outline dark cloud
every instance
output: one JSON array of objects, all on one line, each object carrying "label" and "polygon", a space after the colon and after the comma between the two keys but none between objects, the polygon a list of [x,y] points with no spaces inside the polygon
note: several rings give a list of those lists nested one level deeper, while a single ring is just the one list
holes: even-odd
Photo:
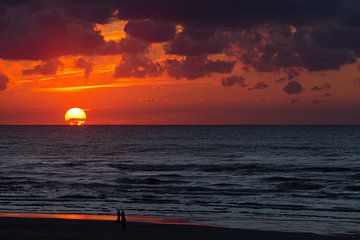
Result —
[{"label": "dark cloud", "polygon": [[151,17],[157,19],[164,19],[200,25],[241,27],[246,26],[252,26],[270,21],[276,21],[282,23],[292,24],[311,23],[316,20],[324,20],[334,18],[347,18],[358,13],[359,6],[357,1],[319,0],[307,1],[309,0],[298,0],[294,1],[282,0],[254,0],[250,1],[218,0],[211,1],[203,0],[196,1],[184,0],[174,0],[170,1],[164,0],[156,0],[152,1],[146,0],[128,0],[124,1],[118,1],[123,10],[119,12],[121,17],[130,19]]},{"label": "dark cloud", "polygon": [[217,60],[216,61],[210,60],[204,57],[186,57],[185,60],[180,61],[178,60],[167,60],[165,64],[167,71],[169,75],[178,79],[183,78],[191,80],[207,76],[213,73],[230,73],[234,66],[234,62],[223,61]]},{"label": "dark cloud", "polygon": [[256,84],[249,88],[249,90],[259,90],[268,88],[269,86],[268,84],[262,81],[257,83]]},{"label": "dark cloud", "polygon": [[294,94],[298,94],[302,93],[303,89],[302,85],[298,82],[296,81],[292,81],[288,83],[283,89],[286,93],[290,95]]},{"label": "dark cloud", "polygon": [[118,66],[117,64],[114,74],[115,79],[116,78],[129,77],[135,77],[139,78],[144,77],[150,77],[157,76],[161,74],[162,70],[161,66],[157,63],[153,62],[152,60],[145,56],[136,54],[124,54],[121,62]]},{"label": "dark cloud", "polygon": [[[0,17],[0,29],[2,33],[0,36],[0,58],[16,60],[20,59],[31,60],[46,60],[66,55],[110,55],[143,51],[150,45],[139,40],[128,37],[117,42],[113,41],[106,41],[95,28],[94,22],[106,23],[111,17],[110,3],[106,3],[108,10],[102,12],[103,4],[92,0],[83,5],[78,1],[62,1],[56,4],[48,1],[25,1],[24,4],[20,4],[9,6],[5,14]],[[95,14],[93,19],[89,16],[87,17],[83,16],[84,10],[78,6],[82,6],[86,9],[90,9],[95,10],[87,13],[93,12]],[[77,12],[69,11],[69,5],[80,11]],[[100,12],[95,11],[97,7],[103,16],[101,21],[99,16],[95,16]]]},{"label": "dark cloud", "polygon": [[295,80],[293,79],[300,76],[300,73],[298,69],[285,69],[285,70],[287,74],[287,79],[290,80]]},{"label": "dark cloud", "polygon": [[23,75],[39,74],[40,75],[51,75],[56,74],[56,73],[60,67],[63,67],[64,65],[62,62],[57,59],[53,59],[46,61],[30,69],[24,69],[22,72]]},{"label": "dark cloud", "polygon": [[[103,1],[93,0],[88,0],[84,1],[80,0],[61,0],[61,3],[52,3],[52,5],[56,5],[59,8],[63,9],[67,14],[71,16],[75,16],[83,21],[104,24],[108,22],[115,17],[116,17],[119,7],[116,0],[107,0]],[[49,3],[50,1],[46,1]]]},{"label": "dark cloud", "polygon": [[169,42],[165,48],[166,53],[171,54],[181,55],[188,56],[200,56],[210,54],[215,54],[222,53],[229,44],[225,40],[218,36],[211,36],[207,38],[191,38],[186,32],[183,34],[181,34],[173,40]]},{"label": "dark cloud", "polygon": [[240,87],[247,87],[247,84],[245,82],[245,78],[241,76],[232,76],[225,78],[221,80],[221,82],[222,86],[226,87],[230,87],[236,85]]},{"label": "dark cloud", "polygon": [[[360,2],[356,0],[341,1],[337,0],[298,0],[294,1],[284,0],[256,0],[248,1],[220,0],[209,1],[203,0],[196,1],[184,0],[114,0],[100,1],[92,0],[84,1],[74,0],[52,1],[45,0],[23,1],[4,1],[0,2],[0,58],[9,59],[47,60],[66,55],[82,56],[137,53],[145,52],[150,42],[166,42],[165,53],[186,56],[206,56],[210,54],[225,53],[236,58],[238,62],[253,69],[263,72],[277,71],[281,69],[295,68],[316,71],[340,68],[344,64],[354,63],[360,55],[360,23],[358,19],[360,10]],[[129,36],[124,40],[118,42],[105,40],[95,28],[95,23],[106,23],[116,19],[130,20],[124,28]],[[175,29],[180,24],[184,29],[176,33]],[[293,81],[296,76],[288,74],[288,79]]]},{"label": "dark cloud", "polygon": [[165,42],[170,40],[174,38],[176,29],[175,28],[176,24],[172,23],[162,22],[155,22],[149,19],[145,19],[141,20],[130,20],[126,25],[124,29],[126,33],[135,38],[137,38],[147,42]]},{"label": "dark cloud", "polygon": [[[118,42],[112,42],[113,47],[110,47],[109,51],[109,55],[114,49],[118,49],[119,52],[124,53],[140,53],[145,51],[150,45],[150,44],[140,40],[129,37],[123,39]],[[112,43],[108,43],[109,46]],[[105,52],[104,52],[105,54],[107,53]]]},{"label": "dark cloud", "polygon": [[303,67],[311,71],[332,70],[330,69],[339,70],[342,65],[346,64],[350,64],[356,62],[356,57],[353,52],[349,51],[341,50],[332,50],[320,48],[321,49],[312,48],[314,49],[308,49],[301,53],[303,61]]},{"label": "dark cloud", "polygon": [[88,61],[84,58],[79,58],[77,59],[76,59],[75,63],[75,67],[79,68],[84,70],[85,78],[88,78],[93,69],[93,67],[92,63]]},{"label": "dark cloud", "polygon": [[231,61],[213,60],[209,60],[205,61],[209,72],[220,73],[231,73],[234,67],[235,63],[236,62]]},{"label": "dark cloud", "polygon": [[214,28],[210,26],[211,27],[207,27],[205,26],[199,27],[188,25],[186,27],[182,29],[181,34],[181,36],[186,36],[192,39],[198,40],[205,39],[209,39],[213,37],[214,37],[215,33]]},{"label": "dark cloud", "polygon": [[300,74],[299,70],[290,68],[291,69],[284,69],[284,70],[286,74],[286,76],[278,79],[274,81],[277,83],[280,83],[285,81],[288,80],[294,80],[295,78],[300,76]]},{"label": "dark cloud", "polygon": [[315,86],[311,88],[311,91],[319,91],[327,89],[330,89],[331,88],[330,85],[331,84],[325,83],[323,85],[319,86]]},{"label": "dark cloud", "polygon": [[3,91],[7,89],[7,85],[9,81],[9,79],[5,74],[1,73],[0,74],[0,91]]},{"label": "dark cloud", "polygon": [[[312,35],[313,29],[305,26],[300,26],[293,30],[290,26],[278,25],[271,24],[256,28],[244,31],[234,35],[231,45],[236,47],[229,53],[235,55],[239,61],[252,67],[261,72],[266,72],[277,71],[281,69],[306,69],[312,71],[316,71],[334,69],[339,69],[342,65],[356,62],[356,49],[351,50],[347,49],[328,48],[322,45],[317,44]],[[297,76],[298,71],[293,71],[293,76],[289,75],[290,80]],[[259,32],[265,33],[259,36]]]},{"label": "dark cloud", "polygon": [[313,38],[318,45],[331,49],[337,49],[356,50],[360,50],[360,28],[356,27],[341,27],[336,26],[324,29],[321,29],[313,32]]},{"label": "dark cloud", "polygon": [[9,59],[45,60],[59,57],[65,55],[87,55],[110,54],[117,54],[121,52],[114,42],[106,42],[99,32],[95,30],[93,23],[83,21],[76,18],[76,16],[69,16],[57,8],[49,8],[32,10],[23,8],[15,9],[7,14],[7,25],[1,29],[0,42],[0,58]]},{"label": "dark cloud", "polygon": [[226,53],[235,55],[239,61],[254,68],[258,71],[265,72],[269,72],[277,70],[281,68],[300,67],[302,66],[301,58],[298,53],[300,45],[303,44],[300,40],[296,40],[294,34],[291,30],[290,26],[286,26],[270,24],[255,28],[242,30],[243,31],[234,31],[227,34],[230,34],[229,40],[231,43],[232,49]]}]

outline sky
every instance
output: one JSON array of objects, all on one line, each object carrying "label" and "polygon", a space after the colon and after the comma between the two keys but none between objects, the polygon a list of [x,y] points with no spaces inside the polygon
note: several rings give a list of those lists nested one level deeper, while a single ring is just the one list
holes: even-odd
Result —
[{"label": "sky", "polygon": [[100,1],[60,0],[0,0],[0,124],[64,124],[64,114],[70,107],[81,107],[88,115],[87,124],[348,124],[360,124],[360,0],[245,0],[241,1],[229,0],[180,0],[108,0]]}]

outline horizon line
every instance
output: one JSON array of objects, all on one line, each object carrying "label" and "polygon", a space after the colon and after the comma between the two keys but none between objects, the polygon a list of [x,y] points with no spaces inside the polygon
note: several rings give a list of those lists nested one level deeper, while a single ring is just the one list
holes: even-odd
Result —
[{"label": "horizon line", "polygon": [[360,126],[360,123],[290,123],[286,124],[282,123],[273,123],[275,124],[267,123],[256,123],[252,124],[248,123],[219,123],[168,123],[164,124],[154,123],[123,123],[115,124],[117,123],[111,124],[87,124],[80,126],[71,126],[68,124],[47,124],[27,123],[21,124],[15,123],[14,124],[10,123],[0,124],[0,126],[48,126],[69,127],[80,128],[98,126]]}]

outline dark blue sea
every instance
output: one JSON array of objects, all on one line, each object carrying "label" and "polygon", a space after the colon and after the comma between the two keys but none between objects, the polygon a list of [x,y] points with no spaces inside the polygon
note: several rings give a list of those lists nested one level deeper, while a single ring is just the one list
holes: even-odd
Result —
[{"label": "dark blue sea", "polygon": [[195,222],[239,228],[332,234],[360,233],[360,126],[90,126],[80,127],[58,126],[0,126],[0,212],[67,213],[114,214],[117,207],[124,207],[129,215],[158,216],[190,220]]}]

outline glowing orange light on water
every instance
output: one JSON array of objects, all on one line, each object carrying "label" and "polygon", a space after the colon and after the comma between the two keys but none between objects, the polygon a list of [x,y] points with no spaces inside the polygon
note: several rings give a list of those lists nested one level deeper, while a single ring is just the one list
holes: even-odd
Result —
[{"label": "glowing orange light on water", "polygon": [[[35,218],[56,219],[79,220],[91,220],[112,221],[116,221],[116,215],[98,215],[92,214],[94,215],[88,214],[52,214],[30,213],[0,213],[0,217],[4,217],[27,218]],[[177,220],[158,217],[132,216],[127,216],[128,221],[143,222],[162,224],[174,224],[195,225],[199,225],[183,220]]]},{"label": "glowing orange light on water", "polygon": [[80,126],[84,125],[87,117],[85,112],[83,109],[79,108],[70,108],[65,114],[65,120],[69,125],[74,126]]}]

